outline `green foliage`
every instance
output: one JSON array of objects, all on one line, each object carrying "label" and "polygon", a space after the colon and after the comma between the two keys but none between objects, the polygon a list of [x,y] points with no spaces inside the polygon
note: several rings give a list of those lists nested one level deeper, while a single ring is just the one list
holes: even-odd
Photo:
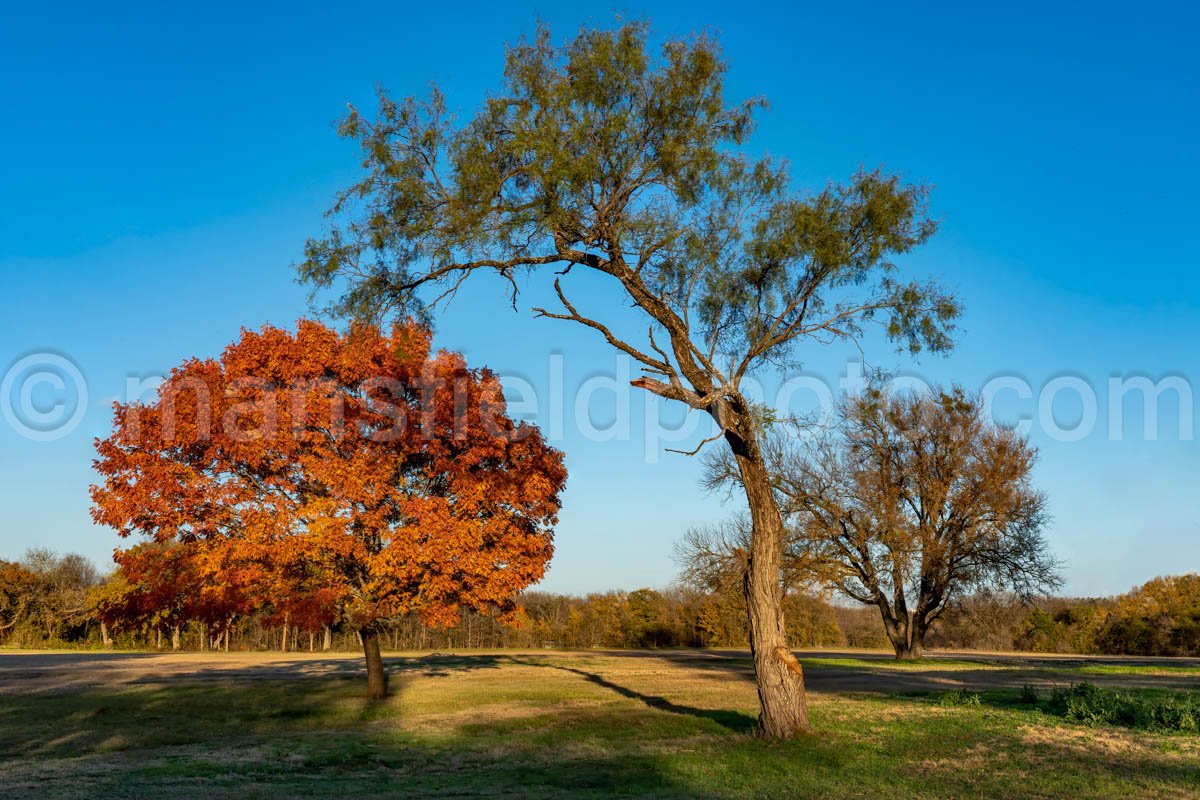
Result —
[{"label": "green foliage", "polygon": [[783,604],[786,633],[790,646],[802,648],[843,645],[847,640],[840,626],[836,609],[823,599],[809,595],[800,593],[791,593],[785,597]]},{"label": "green foliage", "polygon": [[1200,574],[1188,574],[1156,578],[1117,600],[1113,613],[1108,616],[1097,635],[1097,643],[1106,652],[1118,652],[1141,655],[1170,655],[1189,656],[1200,655]]},{"label": "green foliage", "polygon": [[1038,652],[1064,652],[1162,656],[1200,656],[1200,575],[1186,574],[1156,578],[1116,599],[1086,600],[1046,598],[1027,612],[1019,627],[1014,645],[1017,649]]},{"label": "green foliage", "polygon": [[941,695],[938,702],[940,706],[947,707],[978,707],[981,703],[981,695],[975,692],[968,691],[964,689],[959,689],[945,692]]},{"label": "green foliage", "polygon": [[1039,692],[1033,685],[1025,684],[1020,691],[1019,702],[1030,705],[1036,705],[1040,700]]},{"label": "green foliage", "polygon": [[1108,689],[1084,682],[1054,690],[1050,699],[1050,708],[1069,720],[1089,725],[1117,725],[1146,730],[1194,733],[1200,730],[1200,696],[1195,693],[1141,694]]},{"label": "green foliage", "polygon": [[27,551],[20,563],[0,562],[0,635],[6,644],[27,647],[51,646],[86,641],[96,625],[88,601],[89,591],[102,580],[93,565],[84,557],[76,554],[60,555],[43,548],[33,548]]},{"label": "green foliage", "polygon": [[[510,281],[515,301],[517,272],[559,265],[563,277],[574,267],[602,272],[620,281],[632,301],[671,342],[670,347],[618,343],[605,326],[582,317],[558,290],[566,313],[544,315],[584,323],[658,374],[682,378],[700,397],[726,381],[735,386],[747,370],[764,363],[779,363],[798,339],[854,339],[872,319],[899,345],[911,351],[948,349],[959,306],[954,297],[929,283],[900,281],[892,259],[927,241],[937,227],[926,211],[927,190],[879,170],[867,170],[810,195],[790,188],[785,164],[744,153],[762,98],[731,101],[725,96],[726,65],[717,42],[706,36],[668,40],[654,48],[645,22],[629,22],[611,30],[585,29],[559,47],[545,27],[508,49],[501,88],[461,122],[451,117],[439,90],[425,99],[380,97],[374,122],[352,109],[339,133],[360,143],[365,175],[335,200],[329,233],[308,242],[298,274],[317,291],[340,288],[333,310],[353,317],[425,313],[477,270],[492,271]],[[716,353],[735,357],[728,373],[716,366]]]},{"label": "green foliage", "polygon": [[1057,644],[1062,637],[1063,633],[1061,626],[1051,614],[1039,608],[1035,608],[1030,611],[1023,624],[1022,636],[1027,644],[1027,649],[1034,652],[1058,652]]}]

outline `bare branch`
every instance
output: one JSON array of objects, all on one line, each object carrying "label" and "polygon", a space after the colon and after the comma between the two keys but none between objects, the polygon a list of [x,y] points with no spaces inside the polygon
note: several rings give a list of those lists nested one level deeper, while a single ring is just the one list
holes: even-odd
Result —
[{"label": "bare branch", "polygon": [[689,457],[697,455],[704,446],[721,438],[725,435],[725,430],[721,429],[715,434],[702,440],[696,447],[688,451],[670,448],[665,448],[666,452],[670,452],[684,455]]},{"label": "bare branch", "polygon": [[562,314],[552,312],[540,307],[532,309],[537,316],[576,322],[600,332],[611,346],[627,354],[646,366],[662,374],[674,374],[668,361],[656,359],[618,338],[608,327],[597,321],[581,315],[573,305],[566,298],[561,286],[560,279],[555,279],[554,286],[557,296],[568,313]]}]

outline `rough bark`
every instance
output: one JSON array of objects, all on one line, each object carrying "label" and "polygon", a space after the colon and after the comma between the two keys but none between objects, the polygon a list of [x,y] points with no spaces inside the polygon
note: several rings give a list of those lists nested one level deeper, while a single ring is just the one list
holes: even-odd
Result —
[{"label": "rough bark", "polygon": [[783,615],[780,576],[784,530],[781,514],[771,488],[769,475],[761,459],[740,442],[735,445],[735,452],[752,519],[751,545],[744,583],[749,622],[749,636],[760,703],[759,735],[768,738],[787,738],[810,731],[802,668],[787,645]]},{"label": "rough bark", "polygon": [[172,627],[172,650],[178,651],[181,646],[181,635],[180,626],[177,624]]},{"label": "rough bark", "polygon": [[378,633],[370,628],[363,628],[360,632],[360,636],[363,646],[367,670],[368,690],[367,694],[370,699],[379,700],[387,697],[387,675],[383,668]]}]

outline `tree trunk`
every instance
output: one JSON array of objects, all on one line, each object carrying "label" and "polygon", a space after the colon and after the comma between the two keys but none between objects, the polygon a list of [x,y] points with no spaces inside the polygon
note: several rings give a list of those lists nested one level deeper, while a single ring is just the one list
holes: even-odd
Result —
[{"label": "tree trunk", "polygon": [[375,630],[368,628],[363,628],[360,632],[366,663],[368,687],[368,697],[376,701],[387,697],[387,676],[382,664],[378,634]]},{"label": "tree trunk", "polygon": [[886,634],[893,646],[897,660],[915,660],[923,658],[923,649],[924,627],[919,624],[915,617],[910,617],[906,612],[904,617],[898,617],[890,613],[889,609],[880,606]]},{"label": "tree trunk", "polygon": [[326,652],[330,650],[332,645],[332,637],[331,626],[326,625],[324,628],[324,636],[322,650]]},{"label": "tree trunk", "polygon": [[100,631],[103,645],[107,648],[112,648],[112,640],[109,635],[106,623],[102,619],[100,622]]},{"label": "tree trunk", "polygon": [[768,738],[789,738],[809,731],[809,725],[802,668],[787,645],[782,609],[781,568],[784,527],[768,474],[759,454],[745,452],[744,438],[734,448],[752,519],[751,551],[748,555],[744,585],[749,622],[749,637],[760,704],[758,735]]}]

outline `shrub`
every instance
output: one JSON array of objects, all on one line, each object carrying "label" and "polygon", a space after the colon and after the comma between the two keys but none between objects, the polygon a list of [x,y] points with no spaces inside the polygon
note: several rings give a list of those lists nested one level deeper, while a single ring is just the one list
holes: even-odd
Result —
[{"label": "shrub", "polygon": [[1019,698],[1020,703],[1033,705],[1038,703],[1040,699],[1039,694],[1036,688],[1027,684],[1022,687]]},{"label": "shrub", "polygon": [[1118,725],[1140,729],[1162,731],[1195,732],[1200,729],[1200,696],[1192,693],[1179,693],[1164,695],[1142,695],[1102,688],[1089,683],[1079,683],[1064,689],[1056,689],[1051,695],[1050,708],[1069,720],[1090,725]]},{"label": "shrub", "polygon": [[978,707],[981,703],[981,697],[978,693],[970,692],[963,689],[959,689],[943,693],[938,701],[940,705],[946,707],[964,706],[965,707]]}]

